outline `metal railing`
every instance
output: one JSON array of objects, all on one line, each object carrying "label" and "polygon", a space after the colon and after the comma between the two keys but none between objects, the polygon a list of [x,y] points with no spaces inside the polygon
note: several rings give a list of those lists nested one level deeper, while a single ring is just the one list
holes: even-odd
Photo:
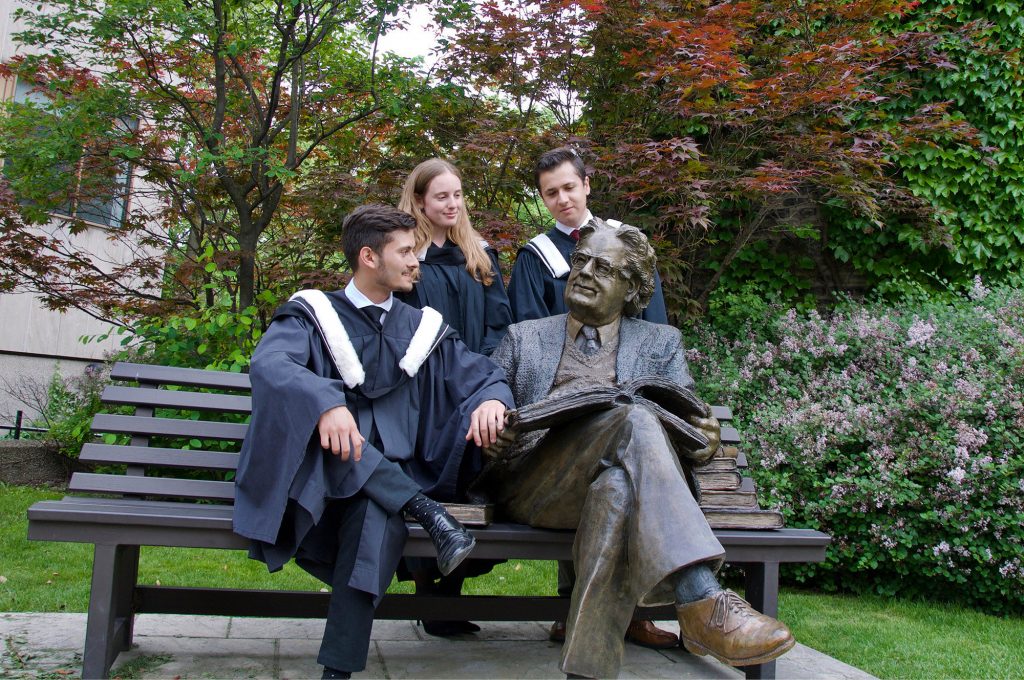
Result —
[{"label": "metal railing", "polygon": [[41,428],[25,425],[23,424],[24,418],[24,412],[20,410],[16,412],[15,421],[13,425],[0,425],[0,430],[6,430],[12,432],[12,438],[16,440],[21,439],[23,433],[30,432],[47,432],[49,428]]}]

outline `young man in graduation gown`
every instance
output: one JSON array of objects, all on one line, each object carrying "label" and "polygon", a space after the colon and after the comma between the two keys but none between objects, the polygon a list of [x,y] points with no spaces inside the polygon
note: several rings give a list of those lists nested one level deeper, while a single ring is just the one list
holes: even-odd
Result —
[{"label": "young man in graduation gown", "polygon": [[[618,675],[624,648],[623,637],[636,606],[675,603],[685,647],[696,654],[710,654],[731,665],[752,665],[770,661],[791,648],[795,641],[784,624],[757,612],[733,592],[721,588],[714,575],[725,553],[700,509],[691,468],[708,460],[717,452],[721,428],[705,406],[691,414],[679,413],[704,435],[690,440],[708,444],[696,450],[674,443],[655,411],[630,399],[618,399],[542,431],[526,431],[512,422],[487,451],[498,459],[477,482],[491,492],[499,510],[514,521],[551,529],[576,529],[573,557],[577,578],[572,594],[561,669],[571,677],[610,678]],[[688,390],[693,387],[679,330],[633,318],[653,292],[654,253],[641,231],[628,225],[616,228],[586,226],[573,257],[566,296],[570,313],[513,324],[492,357],[505,371],[519,408],[653,376]]]},{"label": "young man in graduation gown", "polygon": [[[515,322],[567,313],[564,294],[570,268],[569,259],[579,237],[580,229],[595,218],[587,207],[590,185],[583,159],[570,147],[561,147],[546,152],[539,157],[534,170],[535,184],[548,211],[556,221],[552,229],[533,238],[519,250],[511,275],[508,292]],[[655,289],[650,303],[640,315],[645,320],[657,323],[668,324],[667,313],[662,291],[660,276],[655,271]],[[609,219],[607,223],[615,227],[622,222]]]},{"label": "young man in graduation gown", "polygon": [[343,225],[342,247],[354,274],[346,289],[329,293],[301,291],[279,308],[254,354],[251,367],[253,404],[251,425],[241,451],[236,481],[234,531],[252,540],[250,555],[275,571],[293,557],[300,566],[332,586],[327,623],[318,658],[326,677],[346,677],[365,668],[374,610],[392,579],[407,535],[404,513],[422,524],[435,544],[442,573],[450,573],[470,552],[475,541],[435,500],[451,500],[467,479],[479,472],[479,446],[495,440],[512,399],[502,371],[484,356],[469,352],[434,309],[415,309],[395,299],[392,291],[409,291],[417,273],[412,216],[389,206],[363,206],[350,213]]},{"label": "young man in graduation gown", "polygon": [[[569,260],[583,226],[594,223],[595,219],[587,207],[590,185],[583,159],[569,147],[560,147],[546,152],[539,157],[534,170],[535,183],[545,205],[556,222],[554,227],[546,233],[537,236],[520,249],[512,272],[508,292],[515,322],[567,313],[565,291],[570,269]],[[672,633],[659,629],[650,621],[635,619],[625,635],[632,642],[650,648],[670,648],[678,645],[678,638]],[[654,323],[667,324],[668,320],[659,275],[654,271],[654,290],[650,302],[641,313],[641,318]],[[558,561],[558,593],[567,597],[573,588],[574,576],[571,562]],[[565,640],[565,621],[555,621],[548,634],[552,641],[560,642]],[[607,223],[617,227],[621,222],[608,219]]]}]

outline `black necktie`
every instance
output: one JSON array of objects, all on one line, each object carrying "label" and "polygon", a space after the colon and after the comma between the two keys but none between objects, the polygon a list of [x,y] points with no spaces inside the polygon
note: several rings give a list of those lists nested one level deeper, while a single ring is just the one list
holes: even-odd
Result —
[{"label": "black necktie", "polygon": [[600,349],[600,342],[598,333],[596,328],[588,325],[583,325],[576,341],[577,347],[582,350],[584,354],[589,356],[594,354]]},{"label": "black necktie", "polygon": [[382,327],[381,318],[386,310],[378,306],[372,305],[361,308],[362,311],[377,328]]}]

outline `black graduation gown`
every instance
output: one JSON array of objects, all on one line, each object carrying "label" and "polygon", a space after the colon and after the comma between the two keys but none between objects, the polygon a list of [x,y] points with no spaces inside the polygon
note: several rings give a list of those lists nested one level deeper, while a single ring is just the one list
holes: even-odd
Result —
[{"label": "black graduation gown", "polygon": [[[537,255],[529,249],[521,248],[518,252],[509,283],[508,292],[515,322],[567,313],[564,297],[568,274],[556,279]],[[668,324],[660,276],[655,270],[655,289],[650,302],[639,318],[655,323]],[[567,262],[577,242],[556,228],[546,233]]]},{"label": "black graduation gown", "polygon": [[[327,294],[367,375],[364,384],[353,389],[345,387],[317,330],[302,304],[292,301],[280,307],[253,355],[251,370],[253,404],[251,425],[241,450],[237,474],[234,531],[253,540],[249,556],[266,562],[271,572],[279,569],[292,557],[315,576],[329,582],[337,552],[335,528],[318,524],[330,499],[354,496],[384,457],[399,463],[427,494],[439,500],[454,499],[457,490],[480,471],[480,451],[464,440],[472,411],[485,400],[498,399],[510,407],[514,404],[502,370],[482,355],[470,352],[445,324],[437,335],[436,344],[413,378],[398,367],[424,313],[396,300],[380,330],[350,303],[342,290]],[[380,598],[387,588],[404,545],[405,527],[372,503],[363,526],[350,586]],[[342,461],[320,447],[316,424],[322,413],[338,405],[348,406],[365,438],[361,461]]]},{"label": "black graduation gown", "polygon": [[431,242],[420,265],[421,278],[410,293],[397,293],[397,297],[416,308],[431,307],[441,313],[445,321],[453,327],[470,350],[490,355],[500,342],[512,320],[511,308],[502,278],[497,253],[489,247],[484,250],[491,259],[493,282],[487,286],[476,280],[466,270],[466,259],[461,249],[449,240],[440,248]]}]

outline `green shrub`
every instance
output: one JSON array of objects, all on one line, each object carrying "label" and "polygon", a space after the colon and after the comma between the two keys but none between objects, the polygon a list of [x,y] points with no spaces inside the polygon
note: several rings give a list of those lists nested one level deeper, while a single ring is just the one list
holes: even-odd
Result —
[{"label": "green shrub", "polygon": [[90,428],[92,418],[100,407],[100,396],[106,377],[106,372],[101,370],[91,370],[78,377],[65,378],[55,371],[47,386],[45,402],[40,404],[41,413],[32,423],[37,426],[49,428],[45,433],[27,433],[28,437],[49,439],[57,442],[60,454],[72,458],[77,458],[84,443],[91,440]]},{"label": "green shrub", "polygon": [[1024,292],[1012,289],[987,290],[978,279],[971,294],[948,302],[920,302],[889,306],[842,303],[829,317],[776,310],[771,321],[733,341],[702,327],[695,331],[688,358],[706,399],[734,407],[763,506],[779,507],[790,526],[812,527],[831,533],[833,541],[824,564],[794,567],[789,573],[798,581],[825,587],[954,599],[998,613],[1024,612]]},{"label": "green shrub", "polygon": [[129,327],[122,327],[114,331],[123,336],[122,349],[113,359],[172,366],[241,372],[249,366],[251,356],[267,323],[267,314],[277,306],[282,291],[265,289],[257,295],[253,305],[239,310],[235,298],[224,294],[222,290],[238,288],[236,271],[222,268],[215,260],[215,248],[207,243],[197,259],[207,278],[192,308],[135,319]]},{"label": "green shrub", "polygon": [[124,349],[115,359],[131,360],[163,365],[239,372],[248,367],[251,355],[262,333],[257,307],[253,306],[241,311],[234,311],[226,305],[214,305],[194,312],[145,318],[136,322],[131,330],[132,334],[121,341]]}]

